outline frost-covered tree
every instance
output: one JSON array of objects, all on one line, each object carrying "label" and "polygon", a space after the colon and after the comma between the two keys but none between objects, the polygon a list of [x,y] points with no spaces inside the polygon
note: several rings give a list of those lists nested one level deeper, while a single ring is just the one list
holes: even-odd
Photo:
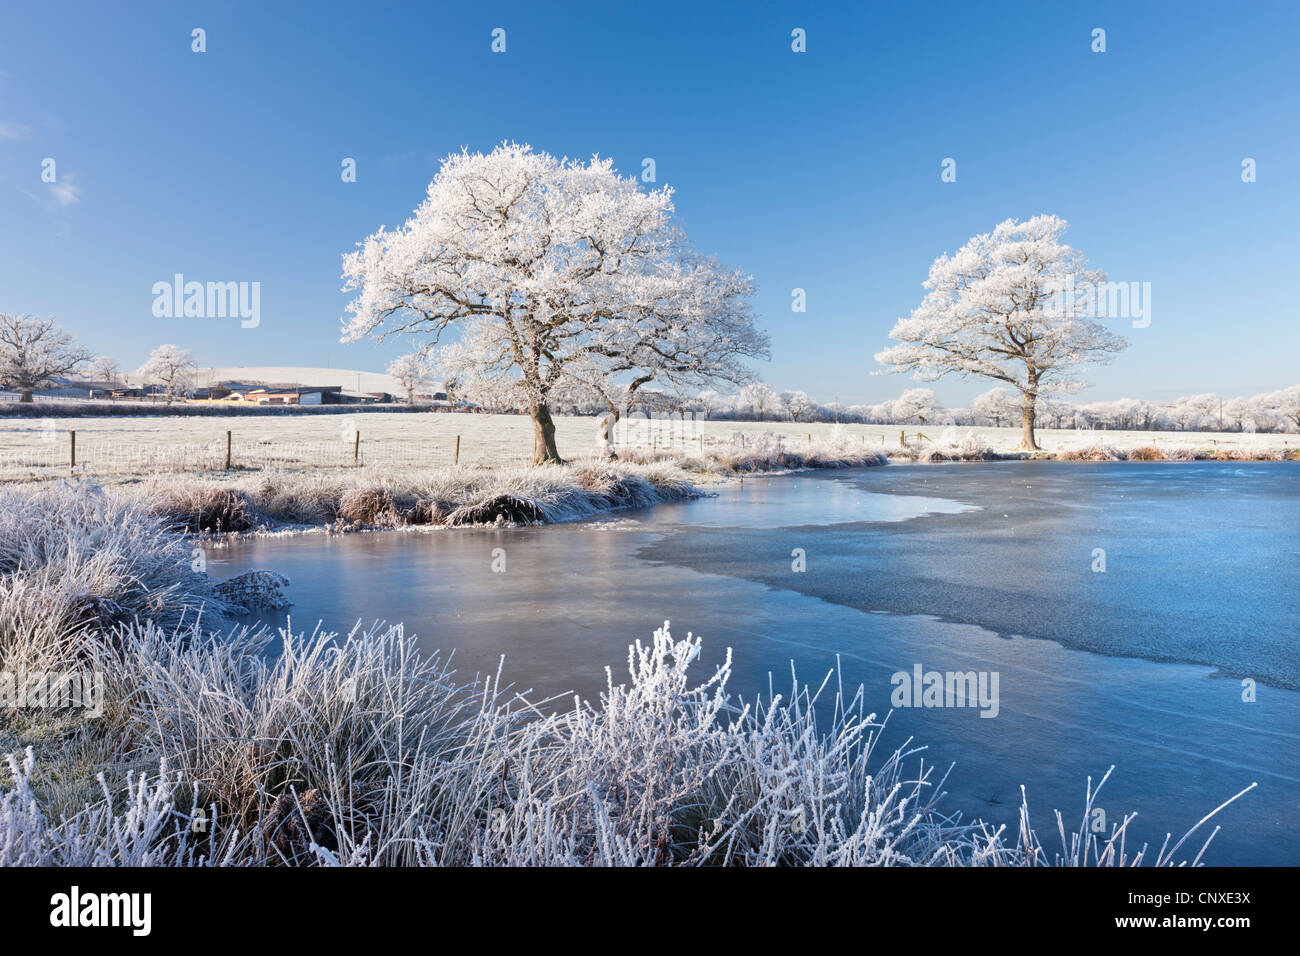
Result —
[{"label": "frost-covered tree", "polygon": [[714,389],[705,389],[700,391],[695,398],[700,410],[704,415],[706,419],[731,408],[731,400],[728,396],[724,396]]},{"label": "frost-covered tree", "polygon": [[387,368],[387,374],[393,378],[402,389],[408,404],[413,404],[418,391],[429,386],[432,378],[427,358],[418,351],[395,359]]},{"label": "frost-covered tree", "polygon": [[54,319],[43,319],[24,314],[0,313],[0,381],[20,391],[20,402],[31,403],[34,390],[47,384],[54,378],[75,372],[92,358],[92,352],[76,345],[73,336],[55,324]]},{"label": "frost-covered tree", "polygon": [[198,365],[189,351],[170,344],[163,344],[154,349],[137,373],[146,383],[162,385],[167,404],[171,404],[176,396],[185,394],[192,385],[192,376]]},{"label": "frost-covered tree", "polygon": [[751,382],[754,376],[741,359],[768,358],[768,337],[756,328],[750,301],[754,293],[753,280],[739,272],[726,270],[715,260],[696,256],[682,240],[645,280],[639,301],[627,304],[624,318],[610,328],[608,341],[595,343],[585,361],[576,363],[574,376],[601,399],[608,411],[602,426],[609,441],[622,410],[629,407],[641,389],[653,385],[672,396],[679,410],[685,393],[706,383],[723,382],[736,386]]},{"label": "frost-covered tree", "polygon": [[[463,395],[485,394],[527,408],[535,425],[535,461],[560,461],[549,403],[556,389],[581,386],[620,395],[635,382],[728,379],[742,374],[737,358],[766,353],[766,340],[754,331],[748,305],[750,280],[693,254],[674,222],[669,189],[644,191],[635,177],[620,177],[609,160],[571,161],[508,143],[486,155],[464,152],[446,158],[413,217],[396,231],[378,230],[344,259],[345,290],[358,292],[343,326],[344,341],[406,333],[424,336],[444,376],[455,375]],[[458,335],[455,342],[441,343],[442,334]]]},{"label": "frost-covered tree", "polygon": [[1169,416],[1181,430],[1192,431],[1207,430],[1218,427],[1218,414],[1222,401],[1218,395],[1213,393],[1206,393],[1198,395],[1177,398]]},{"label": "frost-covered tree", "polygon": [[739,403],[740,407],[750,412],[756,419],[763,420],[774,414],[780,405],[779,398],[775,392],[768,385],[761,383],[753,383],[741,388]]},{"label": "frost-covered tree", "polygon": [[1257,417],[1267,418],[1275,422],[1275,429],[1282,431],[1300,429],[1300,385],[1295,385],[1284,389],[1256,396],[1254,400]]},{"label": "frost-covered tree", "polygon": [[972,402],[972,411],[996,427],[1001,427],[1004,423],[1012,421],[1015,414],[1019,409],[1017,398],[1008,388],[996,386],[975,397]]},{"label": "frost-covered tree", "polygon": [[914,423],[924,424],[935,420],[940,407],[933,390],[920,388],[905,390],[902,395],[891,403],[891,419],[897,423]]},{"label": "frost-covered tree", "polygon": [[120,364],[113,358],[106,356],[98,356],[91,361],[88,371],[93,380],[115,385],[120,375]]},{"label": "frost-covered tree", "polygon": [[1127,343],[1084,314],[1077,305],[1105,276],[1089,268],[1082,254],[1060,241],[1068,223],[1057,217],[1043,214],[1023,222],[1007,220],[988,233],[971,238],[954,256],[943,255],[934,262],[924,285],[928,294],[908,318],[900,319],[889,334],[901,343],[877,354],[875,359],[899,372],[910,371],[920,380],[935,380],[947,374],[983,377],[1007,383],[1021,392],[1022,449],[1038,449],[1034,431],[1036,407],[1040,393],[1076,391],[1085,385],[1075,374],[1086,363],[1107,361]]},{"label": "frost-covered tree", "polygon": [[[1046,420],[1052,428],[1063,428],[1065,423],[1073,420],[1074,408],[1067,402],[1056,396],[1041,396],[1038,405],[1037,416]],[[1009,392],[1004,391],[1011,402],[1011,413],[1014,413],[1014,396]],[[973,409],[977,414],[981,413]]]},{"label": "frost-covered tree", "polygon": [[1260,412],[1257,404],[1252,398],[1238,397],[1225,402],[1223,409],[1223,414],[1225,425],[1228,429],[1238,431],[1245,430],[1254,431],[1257,427],[1256,418]]},{"label": "frost-covered tree", "polygon": [[804,391],[794,390],[781,393],[780,399],[792,421],[799,422],[815,420],[818,405]]}]

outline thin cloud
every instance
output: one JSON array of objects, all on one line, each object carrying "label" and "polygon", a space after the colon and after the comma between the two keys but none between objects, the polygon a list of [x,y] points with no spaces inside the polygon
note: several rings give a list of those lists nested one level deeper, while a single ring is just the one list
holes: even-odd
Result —
[{"label": "thin cloud", "polygon": [[33,131],[30,127],[20,123],[14,123],[0,120],[0,140],[21,140],[26,139],[32,136]]},{"label": "thin cloud", "polygon": [[65,208],[80,202],[80,188],[76,185],[71,176],[64,176],[61,181],[49,184],[49,190],[55,201],[61,207]]},{"label": "thin cloud", "polygon": [[54,183],[46,184],[44,190],[40,192],[34,192],[25,188],[19,187],[19,191],[37,203],[47,208],[54,208],[65,209],[80,202],[81,198],[81,187],[76,184],[75,177],[69,175],[64,175]]}]

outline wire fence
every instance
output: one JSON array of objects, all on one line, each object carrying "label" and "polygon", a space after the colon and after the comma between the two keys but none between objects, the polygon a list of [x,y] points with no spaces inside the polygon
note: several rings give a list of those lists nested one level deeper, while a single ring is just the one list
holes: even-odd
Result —
[{"label": "wire fence", "polygon": [[[107,477],[164,473],[242,471],[293,471],[342,468],[381,467],[397,470],[470,465],[514,465],[532,462],[535,452],[531,423],[523,416],[507,416],[483,427],[429,434],[414,423],[395,432],[418,437],[395,437],[391,422],[377,436],[352,419],[330,437],[302,438],[259,437],[258,427],[227,429],[203,440],[133,435],[130,430],[68,429],[47,418],[40,429],[15,445],[0,440],[0,477],[5,481],[78,475]],[[648,458],[686,457],[764,442],[791,449],[814,443],[815,426],[794,425],[776,434],[769,429],[757,433],[715,422],[707,433],[704,421],[690,415],[620,418],[612,431],[613,451]],[[567,457],[582,458],[598,450],[602,435],[599,418],[566,420],[562,445]]]},{"label": "wire fence", "polygon": [[305,440],[176,442],[172,443],[122,441],[100,438],[80,441],[67,432],[55,440],[41,441],[21,447],[0,450],[0,473],[7,477],[46,477],[56,475],[111,475],[238,470],[295,470],[375,466],[398,468],[440,467],[459,463],[461,458],[456,443],[425,440]]},{"label": "wire fence", "polygon": [[[0,476],[8,480],[76,475],[101,476],[165,473],[270,470],[286,471],[362,467],[383,467],[399,470],[474,464],[508,465],[530,463],[534,455],[526,432],[503,434],[485,442],[480,434],[463,444],[460,433],[411,439],[366,436],[359,430],[344,430],[339,437],[320,439],[257,439],[228,429],[222,436],[202,441],[135,440],[98,431],[81,432],[46,426],[33,441],[0,449]],[[696,453],[732,440],[718,435],[705,436],[693,420],[657,420],[621,421],[614,429],[614,447],[667,455]],[[582,454],[595,450],[597,433],[593,428],[590,447],[581,449]]]}]

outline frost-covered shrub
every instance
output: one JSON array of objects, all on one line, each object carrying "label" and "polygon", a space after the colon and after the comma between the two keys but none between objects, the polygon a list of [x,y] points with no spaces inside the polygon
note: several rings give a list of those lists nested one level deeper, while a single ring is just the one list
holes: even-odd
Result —
[{"label": "frost-covered shrub", "polygon": [[442,524],[455,507],[445,502],[421,497],[401,513],[401,518],[404,523],[411,525],[435,525]]},{"label": "frost-covered shrub", "polygon": [[509,493],[490,493],[458,506],[446,518],[444,523],[450,525],[511,524],[530,525],[542,523],[544,513],[537,502],[521,496]]},{"label": "frost-covered shrub", "polygon": [[1128,460],[1135,461],[1160,461],[1165,460],[1165,455],[1158,449],[1152,446],[1144,446],[1129,450],[1127,454]]},{"label": "frost-covered shrub", "polygon": [[677,468],[667,465],[639,465],[620,461],[541,468],[526,467],[489,470],[452,469],[426,476],[411,489],[420,502],[428,502],[431,518],[436,504],[438,523],[453,525],[505,522],[523,524],[571,520],[623,507],[645,507],[664,501],[696,497],[701,493]]},{"label": "frost-covered shrub", "polygon": [[[204,802],[215,802],[223,816],[247,830],[268,813],[281,794],[318,790],[340,809],[336,830],[357,834],[379,825],[385,784],[400,778],[408,760],[447,758],[457,742],[459,725],[478,712],[473,688],[459,688],[437,659],[423,658],[400,627],[357,629],[340,643],[330,634],[286,635],[282,653],[270,660],[264,653],[269,637],[266,632],[202,635],[191,631],[183,641],[159,641],[157,629],[132,629],[119,636],[123,646],[142,650],[135,703],[139,737],[138,760],[164,760],[198,786]],[[124,667],[133,667],[130,656],[117,657]]]},{"label": "frost-covered shrub", "polygon": [[236,532],[245,531],[252,527],[255,520],[253,503],[247,494],[239,490],[206,483],[178,487],[154,503],[151,509],[154,514],[164,517],[178,526],[193,532]]},{"label": "frost-covered shrub", "polygon": [[1110,446],[1098,444],[1094,444],[1086,446],[1063,451],[1057,456],[1060,461],[1084,461],[1091,462],[1120,461],[1125,459],[1125,453]]},{"label": "frost-covered shrub", "polygon": [[344,480],[332,476],[310,474],[306,475],[268,475],[258,483],[252,494],[260,512],[272,520],[294,524],[320,524],[337,520],[340,497],[349,486]]},{"label": "frost-covered shrub", "polygon": [[977,435],[971,432],[959,442],[940,446],[936,444],[924,444],[914,447],[914,460],[924,463],[933,462],[964,461],[982,461],[997,460],[999,455]]},{"label": "frost-covered shrub", "polygon": [[0,489],[0,662],[31,653],[52,653],[78,642],[86,633],[139,619],[158,621],[163,627],[176,627],[201,615],[217,624],[229,609],[206,575],[192,568],[192,545],[170,528],[167,520],[151,514],[146,504],[107,494],[90,482],[64,482]]},{"label": "frost-covered shrub", "polygon": [[1209,457],[1214,460],[1231,461],[1276,461],[1285,460],[1285,454],[1281,449],[1230,447],[1218,447]]},{"label": "frost-covered shrub", "polygon": [[375,526],[391,526],[398,522],[398,514],[391,491],[386,487],[379,485],[350,488],[343,491],[339,499],[337,515],[340,520],[350,524],[363,524]]},{"label": "frost-covered shrub", "polygon": [[628,476],[619,473],[608,467],[588,467],[578,472],[575,477],[578,486],[588,493],[594,495],[609,506],[618,507],[632,503],[637,498]]},{"label": "frost-covered shrub", "polygon": [[[133,625],[104,638],[95,655],[111,693],[131,698],[101,742],[103,766],[161,766],[157,777],[101,782],[102,796],[54,814],[36,795],[32,755],[14,760],[0,796],[0,864],[226,864],[734,865],[1118,865],[1177,862],[1186,837],[1152,859],[1123,845],[1129,816],[1103,836],[1088,831],[1089,816],[1051,855],[1024,822],[1014,842],[980,824],[956,825],[936,807],[941,782],[908,766],[914,752],[874,753],[881,724],[867,711],[860,688],[850,699],[819,702],[821,691],[795,682],[788,696],[744,702],[728,694],[731,659],[701,683],[692,675],[702,646],[697,638],[675,641],[666,626],[629,650],[627,680],[609,680],[600,701],[550,709],[513,696],[496,679],[462,686],[438,660],[422,655],[400,627],[358,629],[341,641],[329,634],[285,635],[283,656],[267,655],[271,634],[243,629],[225,635]],[[187,823],[203,807],[211,833],[195,843]],[[830,716],[824,727],[816,717],[821,702]],[[1097,797],[1089,782],[1086,806]]]},{"label": "frost-covered shrub", "polygon": [[995,460],[998,456],[994,450],[978,435],[972,432],[964,437],[961,442],[957,445],[956,452],[957,457],[963,461],[976,461]]},{"label": "frost-covered shrub", "polygon": [[[11,754],[7,756],[11,784],[0,797],[0,867],[15,866],[68,867],[237,865],[247,854],[247,840],[211,816],[198,802],[191,787],[189,803],[178,804],[176,799],[186,791],[179,774],[169,774],[164,766],[154,778],[127,772],[125,785],[117,795],[111,790],[103,773],[98,778],[102,796],[72,814],[53,821],[41,807],[31,784],[36,764],[31,747],[22,756]],[[197,829],[191,825],[201,812],[212,825]]]},{"label": "frost-covered shrub", "polygon": [[944,462],[958,460],[954,449],[944,450],[935,445],[928,445],[919,450],[915,460],[922,463]]},{"label": "frost-covered shrub", "polygon": [[725,474],[742,474],[785,471],[806,468],[824,469],[884,465],[887,460],[884,455],[856,445],[845,436],[832,436],[828,441],[811,445],[790,442],[769,432],[745,440],[737,439],[728,444],[705,450],[701,471]]}]

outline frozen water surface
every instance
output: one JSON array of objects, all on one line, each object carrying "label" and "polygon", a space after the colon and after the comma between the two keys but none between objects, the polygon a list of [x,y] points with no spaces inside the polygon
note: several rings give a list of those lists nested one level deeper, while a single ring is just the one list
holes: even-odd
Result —
[{"label": "frozen water surface", "polygon": [[[294,627],[346,629],[357,620],[404,621],[427,648],[455,649],[461,675],[494,669],[504,653],[507,677],[539,694],[599,694],[607,665],[620,675],[628,645],[665,620],[704,636],[707,667],[735,648],[734,692],[786,690],[792,661],[802,679],[815,682],[839,661],[847,685],[863,684],[877,714],[889,712],[892,674],[913,669],[999,673],[999,716],[984,720],[975,708],[900,708],[889,717],[886,746],[916,738],[928,763],[954,767],[946,807],[1014,827],[1023,782],[1036,825],[1054,831],[1053,808],[1072,820],[1081,810],[1085,781],[1117,765],[1099,803],[1113,821],[1138,810],[1129,834],[1156,846],[1253,781],[1259,787],[1224,812],[1207,862],[1222,864],[1300,864],[1296,809],[1300,801],[1300,465],[1289,463],[1013,463],[885,467],[747,481],[711,498],[581,523],[534,528],[267,539],[215,551],[209,565],[221,576],[263,566],[289,575]],[[505,548],[506,572],[491,571],[494,548]],[[1244,703],[1242,679],[1256,681],[1256,702]],[[792,570],[800,548],[807,570]]]}]

